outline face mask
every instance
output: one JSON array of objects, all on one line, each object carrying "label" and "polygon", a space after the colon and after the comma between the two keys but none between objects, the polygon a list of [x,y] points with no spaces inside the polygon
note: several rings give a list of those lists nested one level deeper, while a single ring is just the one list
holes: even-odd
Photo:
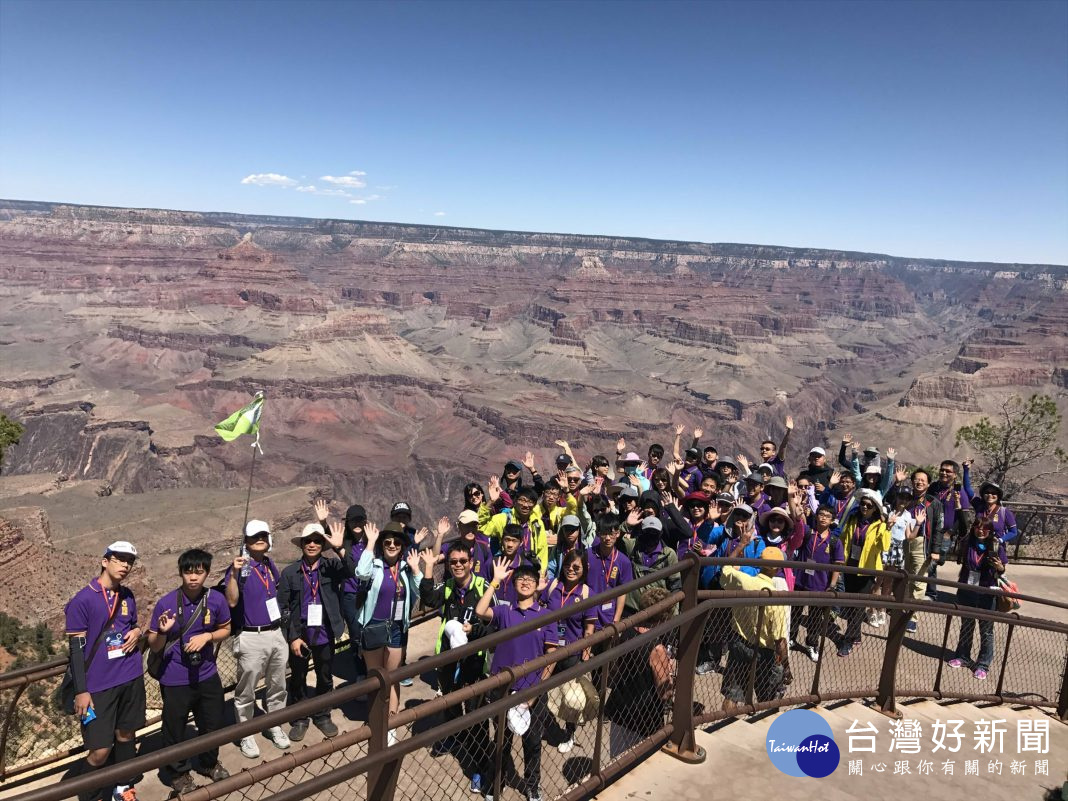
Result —
[{"label": "face mask", "polygon": [[783,540],[783,536],[769,533],[765,538],[767,543],[775,545],[780,544]]},{"label": "face mask", "polygon": [[637,466],[629,466],[625,468],[626,475],[636,475],[637,471]]}]

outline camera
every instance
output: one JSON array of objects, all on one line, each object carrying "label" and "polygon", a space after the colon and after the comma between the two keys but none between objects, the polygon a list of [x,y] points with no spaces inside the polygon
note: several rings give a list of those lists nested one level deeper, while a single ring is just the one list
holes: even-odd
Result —
[{"label": "camera", "polygon": [[200,667],[204,660],[204,654],[200,651],[193,652],[184,653],[186,665],[189,667],[195,668]]}]

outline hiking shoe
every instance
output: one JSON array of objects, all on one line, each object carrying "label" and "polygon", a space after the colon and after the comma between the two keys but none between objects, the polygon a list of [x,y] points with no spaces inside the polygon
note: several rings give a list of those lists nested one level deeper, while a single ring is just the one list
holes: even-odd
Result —
[{"label": "hiking shoe", "polygon": [[170,785],[173,791],[179,795],[191,792],[196,789],[196,784],[190,773],[182,773],[174,776],[171,781]]},{"label": "hiking shoe", "polygon": [[267,731],[267,735],[276,747],[282,750],[288,749],[291,745],[289,737],[284,733],[281,727],[273,727]]},{"label": "hiking shoe", "polygon": [[706,661],[699,664],[696,668],[696,674],[701,676],[706,675],[715,671],[717,667],[717,665],[711,661]]},{"label": "hiking shoe", "polygon": [[569,737],[569,739],[564,742],[560,743],[557,747],[558,752],[562,754],[568,753],[572,750],[574,746],[574,742],[573,737]]},{"label": "hiking shoe", "polygon": [[414,683],[414,679],[410,677],[403,679],[399,682],[399,686],[406,687],[411,687]]},{"label": "hiking shoe", "polygon": [[219,762],[217,760],[213,767],[208,771],[207,776],[214,782],[221,781],[230,777],[228,770]]},{"label": "hiking shoe", "polygon": [[915,620],[910,620],[906,626],[906,633],[916,633],[918,629],[918,625]]},{"label": "hiking shoe", "polygon": [[453,743],[451,737],[447,737],[433,743],[430,753],[432,757],[437,758],[452,752],[453,748]]},{"label": "hiking shoe", "polygon": [[336,736],[339,732],[338,728],[329,717],[321,719],[313,720],[314,725],[321,731],[324,736],[330,738]]},{"label": "hiking shoe", "polygon": [[978,680],[985,680],[988,676],[988,671],[983,668],[976,668],[973,673],[974,677]]},{"label": "hiking shoe", "polygon": [[812,662],[818,662],[819,658],[819,652],[817,648],[813,646],[805,645],[801,647],[803,651],[808,657]]},{"label": "hiking shoe", "polygon": [[258,759],[261,755],[257,742],[253,736],[249,736],[241,739],[240,742],[240,750],[243,755],[250,759]]},{"label": "hiking shoe", "polygon": [[470,792],[480,794],[482,790],[481,774],[477,773],[474,773],[471,778],[470,785]]},{"label": "hiking shoe", "polygon": [[963,659],[956,657],[954,657],[947,662],[948,666],[955,669],[963,667]]},{"label": "hiking shoe", "polygon": [[841,643],[838,649],[837,653],[839,657],[848,657],[852,653],[853,647],[853,643],[848,641]]},{"label": "hiking shoe", "polygon": [[137,801],[136,790],[133,785],[119,785],[114,788],[111,795],[112,801]]},{"label": "hiking shoe", "polygon": [[536,787],[528,791],[526,797],[528,801],[542,801],[541,791],[540,787]]},{"label": "hiking shoe", "polygon": [[309,724],[307,720],[297,720],[291,727],[288,735],[290,740],[296,742],[302,741],[304,738]]}]

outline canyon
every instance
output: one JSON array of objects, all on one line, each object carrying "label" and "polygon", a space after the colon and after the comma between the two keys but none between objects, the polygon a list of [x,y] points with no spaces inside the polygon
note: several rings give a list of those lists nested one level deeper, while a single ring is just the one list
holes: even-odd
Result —
[{"label": "canyon", "polygon": [[[580,458],[612,453],[617,436],[642,453],[655,440],[670,449],[674,425],[701,426],[722,454],[754,456],[761,438],[780,439],[786,414],[797,420],[786,462],[795,471],[812,445],[836,450],[844,432],[883,449],[892,445],[906,464],[928,464],[950,455],[969,456],[954,446],[955,432],[1015,394],[1047,393],[1068,408],[1068,270],[1065,266],[953,262],[840,251],[144,209],[128,209],[0,200],[0,410],[26,426],[21,442],[6,452],[0,482],[0,532],[5,556],[42,588],[17,602],[26,619],[54,621],[107,542],[122,537],[144,544],[143,586],[149,594],[174,583],[174,558],[183,547],[204,546],[228,561],[238,540],[252,453],[248,437],[224,444],[211,428],[262,389],[267,395],[251,513],[273,523],[280,562],[296,555],[287,537],[311,516],[311,499],[329,497],[336,512],[357,501],[383,522],[394,499],[412,503],[419,526],[460,510],[462,484],[499,473],[505,460],[532,451],[542,472],[551,470],[556,439],[566,439]],[[1066,488],[1058,476],[1036,488],[1040,499],[1061,496]]]}]

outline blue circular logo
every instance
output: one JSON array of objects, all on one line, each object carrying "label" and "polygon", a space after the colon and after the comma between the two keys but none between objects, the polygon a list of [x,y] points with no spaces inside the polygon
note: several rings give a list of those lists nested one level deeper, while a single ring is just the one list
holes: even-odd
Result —
[{"label": "blue circular logo", "polygon": [[767,751],[773,765],[784,774],[797,777],[823,778],[833,773],[839,764],[840,754],[829,723],[818,714],[810,710],[795,709],[784,712],[773,722],[767,734],[766,745]]}]

